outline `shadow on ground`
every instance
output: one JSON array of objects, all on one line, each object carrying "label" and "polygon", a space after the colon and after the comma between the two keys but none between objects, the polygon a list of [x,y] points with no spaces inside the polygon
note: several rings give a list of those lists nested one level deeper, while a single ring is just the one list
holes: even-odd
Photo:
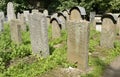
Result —
[{"label": "shadow on ground", "polygon": [[120,56],[118,57],[108,66],[103,75],[103,77],[120,77]]}]

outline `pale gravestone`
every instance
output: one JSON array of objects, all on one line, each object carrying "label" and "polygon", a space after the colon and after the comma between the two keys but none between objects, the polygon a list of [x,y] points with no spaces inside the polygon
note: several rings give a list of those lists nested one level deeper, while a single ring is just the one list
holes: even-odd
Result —
[{"label": "pale gravestone", "polygon": [[48,10],[44,10],[43,13],[46,17],[47,16],[50,14],[48,14]]},{"label": "pale gravestone", "polygon": [[67,57],[68,61],[72,63],[76,63],[78,68],[84,72],[86,72],[88,69],[88,48],[89,34],[89,26],[87,21],[78,22],[70,21],[66,24],[68,24],[67,28],[68,26],[68,32],[67,45],[68,49],[67,47]]},{"label": "pale gravestone", "polygon": [[105,14],[104,16],[103,14],[102,21],[102,28],[101,35],[101,39],[100,43],[101,47],[106,48],[114,48],[114,44],[116,33],[116,18],[115,20],[114,15],[110,14]]},{"label": "pale gravestone", "polygon": [[0,12],[0,31],[1,33],[4,29],[4,13],[2,12]]},{"label": "pale gravestone", "polygon": [[28,23],[28,15],[30,14],[29,11],[23,11],[23,12],[25,19],[26,23]]},{"label": "pale gravestone", "polygon": [[95,27],[96,31],[97,31],[101,32],[102,28],[101,27],[102,23],[101,18],[103,16],[99,15],[96,15],[95,18],[95,25],[92,27]]},{"label": "pale gravestone", "polygon": [[33,53],[41,57],[46,58],[49,54],[48,38],[48,34],[47,21],[46,17],[42,14],[40,13],[33,13],[35,14],[30,14],[29,16],[30,30],[30,34],[32,47]]},{"label": "pale gravestone", "polygon": [[61,37],[61,26],[60,22],[58,18],[52,18],[50,22],[52,25],[52,37],[53,39]]},{"label": "pale gravestone", "polygon": [[8,21],[11,21],[12,19],[16,19],[15,12],[14,11],[14,7],[12,2],[9,2],[7,5],[7,13]]},{"label": "pale gravestone", "polygon": [[13,19],[15,20],[11,20],[10,23],[10,27],[11,39],[14,43],[19,44],[22,42],[21,35],[20,26],[21,28],[20,20],[18,19]]},{"label": "pale gravestone", "polygon": [[77,22],[75,21],[80,21],[85,19],[86,12],[84,8],[82,7],[76,6],[78,7],[74,7],[70,9],[70,20],[74,21]]},{"label": "pale gravestone", "polygon": [[39,10],[35,9],[34,10],[33,8],[32,13],[39,13]]},{"label": "pale gravestone", "polygon": [[58,13],[58,17],[61,23],[61,27],[63,31],[64,30],[66,29],[66,18],[62,13]]},{"label": "pale gravestone", "polygon": [[17,19],[20,19],[20,15],[21,15],[18,11],[17,15]]},{"label": "pale gravestone", "polygon": [[66,20],[69,21],[69,10],[63,10],[63,15],[66,16]]}]

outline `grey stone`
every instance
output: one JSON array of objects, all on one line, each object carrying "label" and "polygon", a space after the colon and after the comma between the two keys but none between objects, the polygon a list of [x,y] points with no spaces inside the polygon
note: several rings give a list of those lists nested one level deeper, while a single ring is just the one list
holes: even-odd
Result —
[{"label": "grey stone", "polygon": [[23,11],[23,15],[24,13],[26,23],[28,23],[28,15],[30,14],[29,11],[25,10],[27,11]]},{"label": "grey stone", "polygon": [[46,17],[47,16],[50,14],[48,14],[48,10],[44,10],[43,13]]},{"label": "grey stone", "polygon": [[65,10],[64,9],[63,14],[65,17],[66,15],[66,20],[69,21],[69,11]]},{"label": "grey stone", "polygon": [[43,14],[39,13],[33,13],[35,14],[30,14],[29,16],[30,30],[30,34],[32,47],[33,53],[39,56],[44,58],[48,56],[49,54],[48,38],[48,32],[47,23],[47,19]]},{"label": "grey stone", "polygon": [[85,17],[86,13],[85,8],[77,6],[70,9],[70,20],[75,21],[80,21],[85,19]]},{"label": "grey stone", "polygon": [[21,27],[21,29],[22,31],[26,31],[26,23],[24,14],[20,14]]},{"label": "grey stone", "polygon": [[11,21],[12,19],[16,19],[15,12],[14,11],[14,7],[12,2],[9,2],[7,5],[7,13],[8,21]]},{"label": "grey stone", "polygon": [[61,27],[63,31],[64,30],[66,29],[66,18],[62,13],[58,13],[58,17],[61,23]]},{"label": "grey stone", "polygon": [[68,61],[72,63],[76,63],[78,68],[83,71],[86,72],[88,68],[88,48],[89,34],[89,26],[87,21],[76,22],[70,21],[69,20],[67,28],[68,30],[67,46],[68,47],[67,50],[67,57]]},{"label": "grey stone", "polygon": [[32,13],[39,13],[39,10],[35,9],[34,10],[33,8]]},{"label": "grey stone", "polygon": [[13,19],[15,20],[11,20],[10,23],[10,27],[11,39],[14,43],[19,44],[22,42],[21,35],[20,26],[21,28],[20,21],[19,19]]},{"label": "grey stone", "polygon": [[101,39],[100,43],[101,47],[106,48],[114,48],[114,44],[116,33],[116,21],[112,15],[110,14],[105,14],[104,16],[103,14],[102,21],[102,28],[101,35]]},{"label": "grey stone", "polygon": [[59,19],[57,18],[52,18],[50,22],[51,22],[52,26],[52,37],[53,39],[61,37],[61,23]]},{"label": "grey stone", "polygon": [[0,32],[3,32],[4,28],[4,13],[2,12],[0,12]]}]

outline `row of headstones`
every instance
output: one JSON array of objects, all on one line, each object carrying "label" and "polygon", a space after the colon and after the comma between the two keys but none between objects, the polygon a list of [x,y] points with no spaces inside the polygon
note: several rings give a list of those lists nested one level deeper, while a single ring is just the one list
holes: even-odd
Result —
[{"label": "row of headstones", "polygon": [[[96,15],[96,13],[94,12],[90,12],[90,22],[94,29],[97,29],[95,30],[101,32],[102,30],[102,26],[101,28],[102,24],[102,22],[101,18],[102,20],[102,15]],[[117,25],[116,23],[117,28],[117,32],[118,30],[117,34],[120,35],[120,24],[119,26],[120,22],[120,13],[112,13],[114,14],[110,13],[107,13],[110,14],[111,14],[115,17],[115,20],[117,20]]]},{"label": "row of headstones", "polygon": [[[68,35],[67,42],[67,48],[68,46],[67,53],[68,59],[70,62],[77,63],[78,67],[79,68],[84,71],[86,71],[88,67],[88,52],[89,34],[89,24],[84,18],[86,14],[85,9],[82,8],[84,7],[78,8],[78,7],[74,7],[70,12],[69,21],[67,21],[67,31]],[[47,18],[44,14],[37,12],[28,15],[28,20],[29,24],[31,41],[33,53],[39,55],[41,57],[45,57],[49,56],[49,52],[48,37],[48,33]],[[101,40],[100,45],[104,47],[111,48],[114,46],[115,34],[115,29],[116,29],[115,25],[116,21],[114,17],[112,15],[108,14],[102,17],[102,25]],[[19,20],[15,20],[15,19],[10,21],[11,35],[11,39],[15,42],[17,42],[21,41],[21,37],[20,30],[21,24]],[[53,23],[52,26],[52,30],[54,33],[52,34],[58,35],[56,31],[54,30],[61,31],[56,29],[60,29],[60,26],[56,24],[59,24],[59,22],[56,18],[52,18],[51,22]],[[77,10],[75,9],[77,8]],[[81,11],[82,10],[84,11]],[[56,21],[53,21],[54,20]],[[17,41],[16,40],[17,38]]]}]

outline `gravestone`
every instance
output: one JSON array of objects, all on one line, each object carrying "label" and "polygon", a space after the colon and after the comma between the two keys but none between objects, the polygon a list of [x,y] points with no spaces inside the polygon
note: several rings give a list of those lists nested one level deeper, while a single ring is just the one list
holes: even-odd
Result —
[{"label": "gravestone", "polygon": [[52,37],[53,39],[58,38],[61,36],[61,24],[59,19],[57,18],[52,18],[50,22],[52,25]]},{"label": "gravestone", "polygon": [[11,39],[14,43],[19,44],[22,42],[21,35],[20,26],[21,28],[20,20],[18,19],[13,19],[15,20],[11,20],[10,23],[10,27]]},{"label": "gravestone", "polygon": [[20,19],[20,13],[18,11],[17,15],[17,19]]},{"label": "gravestone", "polygon": [[43,13],[46,17],[47,16],[50,14],[48,14],[48,10],[44,10]]},{"label": "gravestone", "polygon": [[67,50],[67,58],[69,62],[77,64],[77,67],[84,72],[86,72],[88,69],[88,48],[89,34],[89,26],[87,21],[83,21],[79,22],[70,21],[66,24],[68,24],[67,28],[68,30],[67,47],[68,47]]},{"label": "gravestone", "polygon": [[0,32],[3,32],[4,28],[4,13],[2,12],[0,12]]},{"label": "gravestone", "polygon": [[114,15],[110,14],[105,14],[104,16],[103,14],[102,21],[102,25],[101,38],[100,43],[101,47],[106,48],[114,48],[114,44],[116,32],[116,18],[114,18]]},{"label": "gravestone", "polygon": [[9,2],[7,5],[7,13],[8,21],[11,21],[12,19],[16,19],[15,12],[14,11],[14,7],[12,2]]},{"label": "gravestone", "polygon": [[34,10],[33,8],[32,13],[39,13],[39,10],[35,9]]},{"label": "gravestone", "polygon": [[113,14],[116,19],[117,19],[116,30],[116,34],[119,35],[120,35],[120,14],[119,13],[115,13]]},{"label": "gravestone", "polygon": [[47,24],[49,27],[50,23],[50,16],[47,16]]},{"label": "gravestone", "polygon": [[63,15],[66,16],[66,20],[69,21],[69,10],[63,10]]},{"label": "gravestone", "polygon": [[23,12],[25,19],[26,23],[28,23],[28,15],[30,14],[29,11],[25,10],[27,11],[23,11]]},{"label": "gravestone", "polygon": [[70,20],[75,21],[80,21],[85,19],[86,12],[84,8],[82,7],[76,6],[78,7],[74,7],[70,9]]},{"label": "gravestone", "polygon": [[101,27],[102,23],[101,18],[103,16],[99,15],[96,15],[95,18],[95,25],[92,26],[97,30],[95,31],[97,31],[101,32],[102,28]]},{"label": "gravestone", "polygon": [[66,18],[62,13],[58,13],[58,17],[61,23],[61,26],[62,30],[66,29]]},{"label": "gravestone", "polygon": [[58,13],[55,13],[51,15],[51,20],[53,18],[57,18]]},{"label": "gravestone", "polygon": [[26,28],[26,24],[24,14],[20,14],[21,27],[22,32],[23,31],[26,31],[27,29]]},{"label": "gravestone", "polygon": [[48,34],[47,21],[46,17],[42,14],[40,13],[34,13],[29,15],[30,30],[30,34],[32,47],[33,53],[41,57],[46,58],[49,54],[48,38]]}]

